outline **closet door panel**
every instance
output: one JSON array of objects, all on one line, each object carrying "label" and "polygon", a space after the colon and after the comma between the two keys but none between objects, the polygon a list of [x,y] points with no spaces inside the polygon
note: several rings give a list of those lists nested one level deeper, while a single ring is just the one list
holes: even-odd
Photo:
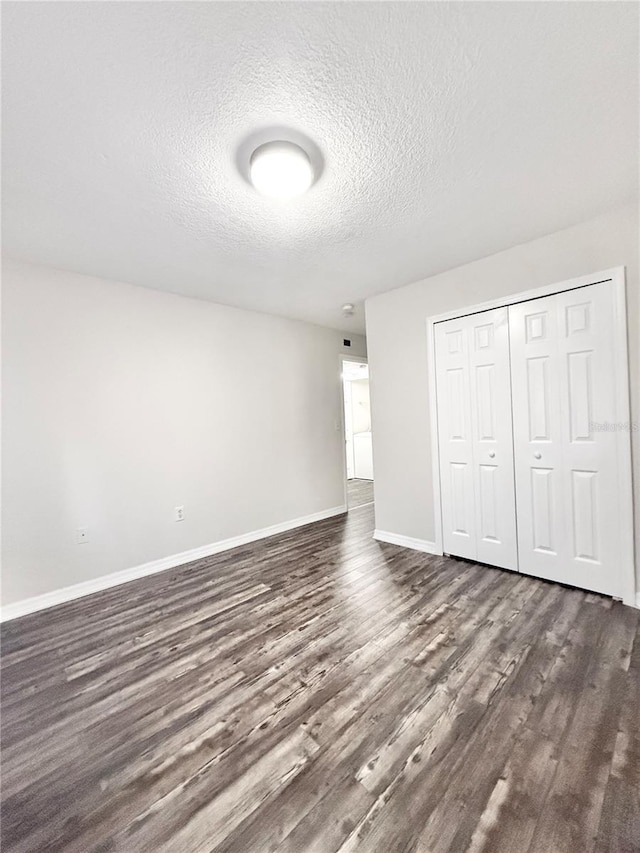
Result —
[{"label": "closet door panel", "polygon": [[509,342],[508,309],[502,308],[467,317],[470,366],[472,427],[474,450],[474,478],[476,486],[476,502],[477,560],[498,566],[514,569],[518,566],[514,489],[510,374],[509,367]]},{"label": "closet door panel", "polygon": [[622,577],[616,532],[618,515],[617,464],[616,442],[619,437],[612,427],[616,419],[613,347],[613,306],[610,288],[606,282],[557,295],[559,371],[563,425],[564,485],[567,518],[567,563],[560,581],[612,595],[622,595]]},{"label": "closet door panel", "polygon": [[623,594],[617,542],[616,433],[606,427],[615,421],[614,366],[612,350],[613,304],[608,284],[602,283],[509,307],[514,414],[514,436],[520,570],[533,575],[612,595]]},{"label": "closet door panel", "polygon": [[508,311],[504,308],[472,315],[438,324],[435,330],[438,416],[444,551],[455,555],[513,569],[517,569],[508,332]]},{"label": "closet door panel", "polygon": [[470,402],[467,323],[465,318],[437,325],[435,329],[437,398],[438,402],[438,431],[439,441],[443,535],[443,545],[445,552],[472,559],[476,559],[475,496],[473,474],[473,447],[471,431],[471,407]]},{"label": "closet door panel", "polygon": [[562,438],[560,400],[560,379],[558,373],[557,310],[554,296],[509,306],[516,494],[519,562],[521,571],[543,577],[553,578],[565,556],[562,546],[565,526],[562,467]]}]

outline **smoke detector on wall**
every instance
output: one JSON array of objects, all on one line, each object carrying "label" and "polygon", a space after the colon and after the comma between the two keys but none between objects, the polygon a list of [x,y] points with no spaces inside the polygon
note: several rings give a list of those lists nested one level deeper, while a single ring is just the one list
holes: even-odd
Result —
[{"label": "smoke detector on wall", "polygon": [[342,312],[344,317],[352,317],[354,314],[355,308],[352,303],[346,303],[342,305]]}]

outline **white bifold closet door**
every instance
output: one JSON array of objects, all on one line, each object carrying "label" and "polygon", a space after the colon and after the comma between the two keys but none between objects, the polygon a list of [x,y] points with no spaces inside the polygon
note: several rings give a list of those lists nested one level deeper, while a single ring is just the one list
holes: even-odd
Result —
[{"label": "white bifold closet door", "polygon": [[614,354],[614,294],[607,281],[435,324],[435,348],[443,546],[444,552],[610,595],[624,596],[624,558],[619,518],[628,516],[627,495],[619,493],[619,466],[626,463],[618,453],[623,436],[616,432],[616,372]]},{"label": "white bifold closet door", "polygon": [[514,570],[518,564],[516,530],[509,350],[508,309],[505,307],[439,323],[435,327],[437,400],[440,457],[444,552]]},{"label": "white bifold closet door", "polygon": [[621,595],[622,575],[619,552],[616,435],[610,427],[615,421],[615,373],[613,351],[613,302],[607,282],[509,306],[519,561],[521,572],[612,595]]}]

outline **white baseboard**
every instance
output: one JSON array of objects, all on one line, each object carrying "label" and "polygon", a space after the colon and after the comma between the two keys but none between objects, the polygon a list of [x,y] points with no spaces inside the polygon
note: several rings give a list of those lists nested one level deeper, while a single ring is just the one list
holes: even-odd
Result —
[{"label": "white baseboard", "polygon": [[376,529],[373,538],[378,541],[396,545],[434,555],[442,556],[442,551],[437,548],[436,543],[426,540],[419,539]]},{"label": "white baseboard", "polygon": [[261,529],[172,555],[137,566],[40,595],[4,606],[0,610],[0,622],[8,621],[116,586],[200,559],[315,522],[345,513],[347,509],[344,504],[306,516],[280,523]]},{"label": "white baseboard", "polygon": [[636,593],[635,606],[638,609],[640,609],[640,591]]}]

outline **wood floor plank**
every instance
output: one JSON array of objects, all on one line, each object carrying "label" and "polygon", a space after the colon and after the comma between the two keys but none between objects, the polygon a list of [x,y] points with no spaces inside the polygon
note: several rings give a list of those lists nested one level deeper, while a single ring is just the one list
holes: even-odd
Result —
[{"label": "wood floor plank", "polygon": [[350,510],[373,503],[374,498],[373,485],[373,480],[352,479],[347,481],[347,502]]},{"label": "wood floor plank", "polygon": [[[602,813],[595,850],[599,853],[636,853],[640,848],[640,633],[636,631],[634,645],[629,658],[628,676],[626,680],[626,694],[622,705],[611,765],[611,769],[603,802]],[[625,612],[624,617],[629,618]]]},{"label": "wood floor plank", "polygon": [[7,853],[197,853],[445,853],[590,853],[637,853],[640,849],[640,649],[638,612],[600,597],[508,572],[374,542],[372,506],[360,506],[348,513],[4,624],[0,659],[2,768],[0,848]]},{"label": "wood floor plank", "polygon": [[[612,761],[618,733],[618,727],[627,689],[630,654],[637,632],[638,617],[634,611],[618,605],[611,611],[618,616],[614,621],[607,619],[589,662],[584,688],[577,699],[573,716],[569,724],[550,791],[529,849],[531,853],[542,853],[551,849],[579,849],[587,853],[594,850],[601,821],[606,788],[612,769]],[[604,653],[602,657],[593,653],[597,649]]]},{"label": "wood floor plank", "polygon": [[479,818],[476,823],[468,848],[468,853],[490,853],[495,850],[514,851],[527,849],[530,844],[556,768],[555,744],[529,729],[524,728],[507,760]]}]

